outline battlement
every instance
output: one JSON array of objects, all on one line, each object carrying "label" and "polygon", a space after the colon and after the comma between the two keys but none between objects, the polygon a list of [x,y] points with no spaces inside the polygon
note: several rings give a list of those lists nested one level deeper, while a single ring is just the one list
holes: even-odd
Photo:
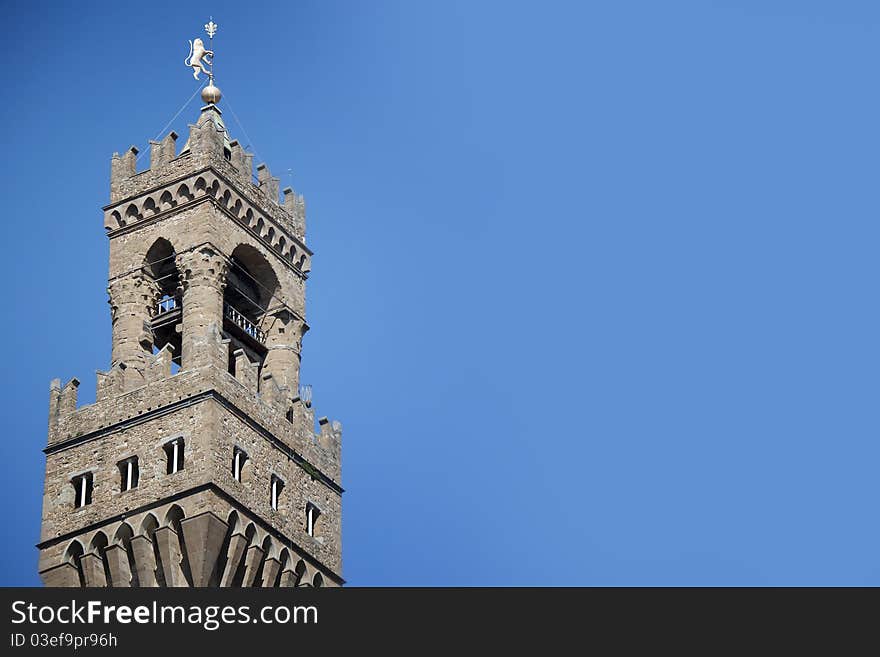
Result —
[{"label": "battlement", "polygon": [[[237,140],[230,140],[218,108],[210,105],[203,108],[198,122],[190,127],[190,136],[180,153],[176,153],[177,134],[172,131],[162,141],[150,141],[150,167],[137,172],[138,150],[133,146],[122,155],[114,153],[111,159],[110,194],[111,204],[105,207],[105,228],[109,233],[171,209],[181,202],[176,187],[186,183],[184,179],[195,171],[213,170],[215,177],[224,181],[223,190],[208,185],[202,190],[235,214],[253,221],[254,228],[261,219],[265,228],[264,237],[274,223],[281,238],[286,232],[288,239],[279,246],[283,250],[292,238],[300,242],[301,250],[305,252],[305,199],[286,189],[283,201],[279,197],[279,178],[272,176],[267,164],[258,164],[256,180],[253,171],[253,154],[245,151]],[[185,191],[195,193],[190,183]],[[303,256],[294,253],[297,262]],[[251,216],[244,217],[248,209]]]},{"label": "battlement", "polygon": [[95,403],[77,407],[78,379],[74,378],[62,387],[58,378],[50,384],[48,449],[103,433],[112,432],[114,428],[138,422],[138,418],[143,418],[190,399],[216,395],[258,424],[267,435],[275,436],[293,453],[300,455],[310,468],[324,476],[336,486],[340,486],[342,425],[323,417],[316,423],[311,403],[300,399],[297,393],[278,386],[271,375],[262,378],[258,390],[255,371],[238,367],[235,376],[212,367],[171,373],[171,353],[164,349],[150,358],[149,382],[130,391],[124,388],[124,364],[117,364],[108,371],[97,371],[97,391]]}]

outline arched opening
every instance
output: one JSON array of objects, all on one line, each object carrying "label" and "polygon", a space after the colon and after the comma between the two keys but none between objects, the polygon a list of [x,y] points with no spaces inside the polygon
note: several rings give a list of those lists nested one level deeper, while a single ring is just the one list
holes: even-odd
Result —
[{"label": "arched opening", "polygon": [[127,208],[125,214],[126,223],[137,221],[139,218],[139,212],[137,206],[134,204],[130,204]]},{"label": "arched opening", "polygon": [[137,568],[132,551],[129,547],[134,534],[132,528],[127,522],[123,522],[116,531],[113,538],[113,543],[122,546],[125,551],[131,576],[131,586],[136,588],[140,586],[137,574]]},{"label": "arched opening", "polygon": [[279,560],[279,566],[277,575],[275,579],[271,584],[272,587],[278,587],[282,576],[285,570],[287,570],[290,560],[290,554],[287,548],[283,548],[280,553],[278,558]]},{"label": "arched opening", "polygon": [[185,518],[185,514],[181,507],[174,503],[167,511],[164,520],[164,526],[168,526],[176,533],[181,555],[181,561],[180,565],[187,583],[192,587],[192,577],[189,565],[188,551],[181,526],[181,521]]},{"label": "arched opening", "polygon": [[308,584],[306,576],[307,576],[307,568],[303,560],[301,558],[297,563],[294,569],[295,575],[295,586],[307,586]]},{"label": "arched opening", "polygon": [[239,521],[239,515],[236,510],[231,510],[228,515],[227,522],[228,531],[230,534],[235,533],[238,527]]},{"label": "arched opening", "polygon": [[312,580],[312,586],[315,588],[321,588],[323,585],[323,577],[321,573],[316,573]]},{"label": "arched opening", "polygon": [[185,518],[185,514],[179,505],[173,504],[168,510],[165,515],[164,526],[170,526],[176,533],[180,534],[180,522]]},{"label": "arched opening", "polygon": [[176,263],[176,254],[170,242],[163,238],[159,238],[151,246],[144,259],[143,270],[146,276],[150,278],[156,287],[156,304],[150,321],[153,339],[151,350],[156,353],[168,344],[172,347],[172,363],[179,368],[181,361],[182,333],[177,329],[182,320],[182,296],[180,292],[180,278]]},{"label": "arched opening", "polygon": [[103,531],[98,531],[93,537],[90,542],[88,551],[98,557],[101,561],[103,568],[106,583],[109,586],[112,580],[105,552],[105,550],[109,543],[107,538]]},{"label": "arched opening", "polygon": [[220,586],[220,581],[226,570],[228,563],[230,546],[233,535],[239,532],[240,521],[238,512],[232,509],[227,515],[225,536],[219,552],[217,565],[212,576],[210,586]]},{"label": "arched opening", "polygon": [[[157,542],[154,537],[154,533],[158,529],[159,525],[157,518],[152,513],[148,513],[144,518],[140,526],[140,534],[149,539],[152,545],[154,560],[156,565],[161,564],[161,558]],[[163,569],[160,567],[153,570],[158,586],[162,587],[166,586]]]},{"label": "arched opening", "polygon": [[256,248],[243,244],[236,247],[232,253],[224,295],[224,338],[229,338],[229,371],[234,372],[234,362],[233,355],[238,349],[242,349],[251,363],[262,365],[266,354],[266,335],[263,328],[267,311],[270,307],[279,287],[278,280],[270,264]]},{"label": "arched opening", "polygon": [[148,513],[144,518],[140,526],[140,534],[146,537],[152,541],[154,533],[158,527],[158,521],[155,515]]},{"label": "arched opening", "polygon": [[143,212],[144,216],[152,216],[158,212],[155,200],[151,197],[149,197],[144,201],[143,208]]},{"label": "arched opening", "polygon": [[242,586],[246,569],[247,556],[247,552],[254,543],[254,538],[256,534],[256,529],[253,523],[249,523],[245,529],[244,534],[247,546],[245,555],[240,561],[236,570],[236,572],[230,585],[232,587],[240,587]]},{"label": "arched opening", "polygon": [[84,549],[81,543],[77,540],[73,540],[68,546],[64,553],[63,560],[66,563],[70,564],[76,568],[79,582],[81,587],[85,585],[83,578],[82,570],[80,564],[80,559],[84,553]]},{"label": "arched opening", "polygon": [[160,197],[160,206],[161,210],[166,210],[172,208],[175,204],[175,203],[171,194],[169,190],[165,190]]},{"label": "arched opening", "polygon": [[266,561],[272,555],[272,542],[271,537],[267,535],[262,541],[261,548],[263,555],[259,565],[256,571],[252,585],[255,587],[261,586],[263,578]]}]

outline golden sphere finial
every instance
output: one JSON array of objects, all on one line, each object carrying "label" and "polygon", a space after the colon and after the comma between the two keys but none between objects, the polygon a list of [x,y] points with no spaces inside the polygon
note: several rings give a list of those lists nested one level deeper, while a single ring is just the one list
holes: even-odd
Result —
[{"label": "golden sphere finial", "polygon": [[202,101],[208,104],[215,104],[219,102],[221,98],[221,90],[213,84],[213,80],[211,80],[207,86],[202,89],[201,94]]}]

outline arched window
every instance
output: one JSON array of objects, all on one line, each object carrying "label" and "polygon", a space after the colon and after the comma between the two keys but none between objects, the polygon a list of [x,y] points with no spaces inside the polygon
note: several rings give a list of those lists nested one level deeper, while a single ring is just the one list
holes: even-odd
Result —
[{"label": "arched window", "polygon": [[145,256],[143,267],[144,274],[155,284],[156,302],[150,322],[153,341],[150,350],[156,353],[169,343],[172,348],[172,360],[175,365],[181,366],[181,352],[182,334],[178,329],[182,319],[182,298],[179,292],[180,278],[176,263],[176,254],[170,242],[163,238],[159,238],[153,244]]},{"label": "arched window", "polygon": [[242,349],[250,362],[261,365],[266,355],[266,335],[263,326],[267,311],[277,294],[279,283],[274,271],[264,256],[255,248],[249,245],[240,245],[232,251],[224,294],[224,337],[230,340],[229,353],[234,354],[237,350]]}]

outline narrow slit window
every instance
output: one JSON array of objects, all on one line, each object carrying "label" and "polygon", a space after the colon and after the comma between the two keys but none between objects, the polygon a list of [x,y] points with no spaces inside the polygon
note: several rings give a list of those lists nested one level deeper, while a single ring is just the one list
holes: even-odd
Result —
[{"label": "narrow slit window", "polygon": [[164,448],[167,458],[167,474],[174,474],[184,469],[184,440],[181,438],[177,438],[165,444]]},{"label": "narrow slit window", "polygon": [[121,491],[124,492],[137,487],[139,482],[139,468],[137,456],[133,456],[118,463],[120,472],[121,486]]},{"label": "narrow slit window", "polygon": [[235,480],[241,482],[243,469],[248,458],[247,454],[242,449],[235,447],[233,451],[232,473]]},{"label": "narrow slit window", "polygon": [[307,533],[311,536],[317,536],[317,523],[321,513],[317,506],[310,502],[306,506],[306,517]]},{"label": "narrow slit window", "polygon": [[72,482],[75,492],[74,507],[79,508],[88,505],[92,503],[93,483],[93,473],[86,473],[73,478]]},{"label": "narrow slit window", "polygon": [[278,510],[280,496],[284,486],[284,482],[277,475],[272,475],[270,492],[271,500],[271,508],[274,510]]}]

